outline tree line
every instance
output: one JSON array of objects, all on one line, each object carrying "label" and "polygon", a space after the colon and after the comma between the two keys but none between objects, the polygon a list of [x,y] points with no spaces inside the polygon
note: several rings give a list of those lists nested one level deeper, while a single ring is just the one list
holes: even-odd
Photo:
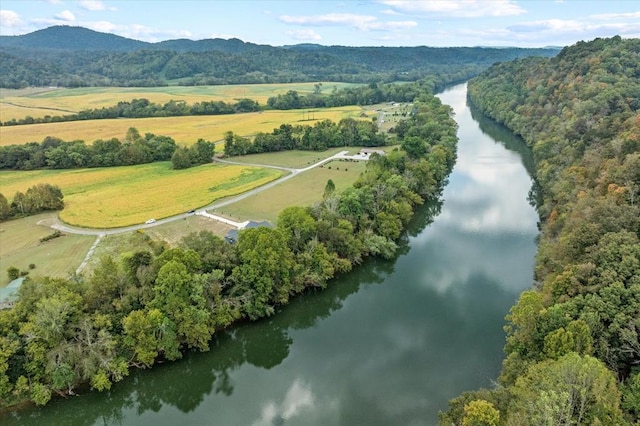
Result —
[{"label": "tree line", "polygon": [[137,129],[132,127],[127,132],[123,140],[116,138],[105,140],[99,139],[87,146],[84,141],[79,140],[67,142],[55,137],[48,136],[40,143],[35,142],[19,145],[9,145],[0,147],[0,170],[32,170],[45,168],[58,169],[105,167],[141,164],[157,161],[169,161],[178,147],[172,137],[146,133],[143,137]]},{"label": "tree line", "polygon": [[[68,279],[27,279],[20,288],[14,308],[0,312],[0,400],[4,406],[27,399],[43,405],[54,395],[72,395],[80,384],[87,383],[96,390],[108,390],[113,383],[123,379],[132,367],[147,368],[159,361],[179,359],[186,350],[210,350],[209,343],[215,332],[243,319],[255,320],[273,314],[278,306],[286,304],[292,296],[313,288],[322,288],[332,278],[353,268],[369,256],[393,257],[399,239],[415,208],[426,200],[439,197],[443,184],[455,161],[457,136],[451,109],[426,92],[415,99],[416,113],[410,117],[406,136],[397,140],[402,146],[385,156],[373,155],[362,175],[352,187],[339,193],[328,183],[321,202],[309,207],[290,207],[280,213],[276,228],[263,227],[241,231],[234,245],[206,231],[188,235],[176,246],[147,238],[148,248],[114,258],[105,256],[90,276],[75,276]],[[423,149],[416,149],[413,139],[411,153],[403,148],[406,140],[428,134],[422,141]]]},{"label": "tree line", "polygon": [[224,140],[224,155],[233,156],[289,150],[303,150],[322,151],[328,148],[344,146],[384,146],[387,142],[387,137],[379,132],[376,124],[367,120],[358,120],[351,118],[346,118],[337,123],[327,120],[318,121],[312,126],[283,124],[269,133],[265,132],[260,132],[255,135],[252,140],[230,132],[225,133]]},{"label": "tree line", "polygon": [[527,59],[496,65],[469,83],[469,99],[482,111],[521,135],[532,150],[537,180],[541,189],[541,199],[537,207],[541,222],[534,288],[523,293],[506,318],[506,354],[497,388],[466,393],[450,402],[450,410],[441,417],[442,424],[470,424],[489,415],[491,425],[538,425],[542,424],[575,425],[599,424],[608,425],[636,424],[640,416],[640,223],[640,81],[640,40],[616,37],[577,43],[562,50],[555,59]]},{"label": "tree line", "polygon": [[86,120],[123,118],[139,118],[185,116],[196,115],[221,115],[257,111],[261,109],[257,102],[247,98],[239,99],[236,103],[230,104],[220,101],[202,101],[190,105],[183,101],[170,100],[164,104],[159,104],[151,102],[145,98],[128,101],[120,101],[115,106],[83,110],[77,113],[58,116],[45,115],[44,117],[35,117],[27,116],[21,119],[12,119],[0,123],[3,126],[21,125]]},{"label": "tree line", "polygon": [[11,203],[9,203],[6,197],[0,192],[0,221],[8,220],[40,213],[44,211],[59,210],[64,208],[63,195],[59,187],[48,184],[38,184],[27,189],[25,193],[19,191],[14,195]]}]

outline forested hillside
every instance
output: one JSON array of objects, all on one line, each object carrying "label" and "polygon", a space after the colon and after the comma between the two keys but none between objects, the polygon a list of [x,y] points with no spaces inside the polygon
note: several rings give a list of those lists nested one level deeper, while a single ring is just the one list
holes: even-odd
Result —
[{"label": "forested hillside", "polygon": [[625,40],[615,37],[579,43],[564,49],[553,59],[530,58],[496,65],[469,83],[469,99],[482,111],[521,135],[533,151],[536,173],[541,192],[538,208],[542,224],[533,289],[523,293],[507,317],[505,358],[498,388],[467,393],[451,402],[451,409],[441,417],[442,424],[472,424],[482,418],[492,420],[481,424],[536,425],[606,425],[635,424],[640,418],[640,56],[640,39]]},{"label": "forested hillside", "polygon": [[148,43],[76,27],[56,26],[21,36],[0,36],[0,87],[15,88],[30,86],[158,86],[178,83],[184,85],[219,84],[274,83],[314,81],[333,81],[367,83],[373,82],[410,81],[442,73],[461,81],[477,74],[495,62],[530,56],[554,56],[558,49],[486,48],[378,47],[374,48],[306,45],[282,47],[246,43],[236,39],[184,40],[172,40],[156,43]]}]

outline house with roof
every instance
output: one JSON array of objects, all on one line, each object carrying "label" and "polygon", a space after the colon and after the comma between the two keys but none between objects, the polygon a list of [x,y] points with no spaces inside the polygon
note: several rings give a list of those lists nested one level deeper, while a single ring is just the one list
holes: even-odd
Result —
[{"label": "house with roof", "polygon": [[263,227],[264,226],[272,228],[274,227],[270,222],[266,221],[259,222],[253,221],[249,221],[241,227],[237,229],[233,229],[229,231],[225,237],[226,241],[232,244],[236,243],[238,239],[238,234],[241,230],[255,228]]}]

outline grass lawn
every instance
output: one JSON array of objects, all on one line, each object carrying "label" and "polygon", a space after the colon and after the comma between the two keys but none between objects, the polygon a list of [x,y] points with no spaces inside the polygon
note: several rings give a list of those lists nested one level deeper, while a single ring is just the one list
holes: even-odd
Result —
[{"label": "grass lawn", "polygon": [[301,124],[312,125],[316,122],[327,119],[337,122],[344,118],[358,118],[363,109],[357,105],[333,108],[315,109],[314,120],[307,120],[303,110],[271,111],[213,116],[199,116],[107,119],[103,120],[93,120],[0,127],[0,146],[33,142],[41,142],[47,136],[54,136],[67,141],[82,140],[89,144],[98,139],[123,138],[130,127],[136,127],[141,134],[150,133],[173,137],[178,144],[190,146],[200,138],[211,141],[221,141],[228,130],[243,136],[249,136],[261,132],[269,132],[283,124]]},{"label": "grass lawn", "polygon": [[242,193],[276,179],[283,175],[282,171],[264,168],[234,165],[208,164],[183,170],[172,170],[169,162],[158,162],[144,165],[103,168],[68,170],[8,171],[0,172],[0,186],[9,199],[18,191],[25,192],[27,188],[39,183],[47,183],[59,186],[64,194],[65,208],[60,214],[61,220],[74,225],[96,228],[110,228],[142,223],[150,218],[160,219],[204,206],[218,199]]},{"label": "grass lawn", "polygon": [[[51,234],[55,231],[47,226],[39,225],[38,222],[55,217],[57,213],[51,212],[0,223],[0,286],[6,286],[9,282],[6,271],[10,266],[14,266],[22,271],[30,271],[29,276],[43,276],[64,277],[76,270],[83,260],[95,240],[95,236],[84,236],[69,234],[41,243],[40,238]],[[35,269],[29,270],[29,264],[35,264]]]},{"label": "grass lawn", "polygon": [[[241,98],[250,98],[265,106],[268,98],[294,90],[303,95],[313,93],[315,82],[309,83],[230,85],[208,86],[171,86],[142,88],[144,87],[96,87],[65,89],[59,88],[0,89],[0,115],[3,121],[24,118],[28,115],[35,117],[65,115],[85,109],[92,109],[112,106],[121,101],[130,101],[144,98],[155,103],[163,104],[171,100],[184,101],[189,104],[205,101],[223,101],[227,103],[234,103]],[[326,94],[335,88],[340,89],[357,86],[357,84],[345,83],[323,82],[323,90]]]},{"label": "grass lawn", "polygon": [[321,200],[328,180],[332,179],[338,191],[344,190],[354,182],[366,168],[366,162],[362,161],[351,162],[347,161],[333,161],[326,164],[322,168],[318,167],[302,173],[283,183],[233,204],[226,206],[214,212],[239,221],[250,220],[267,220],[275,224],[279,213],[285,208],[291,206],[306,206],[311,205]]},{"label": "grass lawn", "polygon": [[324,151],[304,151],[298,150],[246,155],[247,156],[229,157],[228,160],[233,161],[250,164],[260,164],[294,168],[303,168],[309,166],[338,153],[345,150],[355,152],[359,151],[359,148],[347,147],[343,148],[331,148]]}]

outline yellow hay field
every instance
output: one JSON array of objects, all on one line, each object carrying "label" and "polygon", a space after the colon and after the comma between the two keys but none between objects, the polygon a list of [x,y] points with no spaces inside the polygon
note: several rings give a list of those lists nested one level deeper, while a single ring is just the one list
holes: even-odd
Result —
[{"label": "yellow hay field", "polygon": [[55,171],[49,170],[22,172],[0,172],[0,187],[7,198],[12,198],[16,191],[24,191],[37,183],[47,183],[59,186],[65,196],[65,208],[60,214],[61,220],[74,225],[96,228],[110,228],[142,223],[151,218],[159,219],[204,206],[218,199],[242,193],[271,181],[281,176],[283,172],[272,169],[245,166],[210,164],[183,170],[172,170],[169,161],[136,166]]},{"label": "yellow hay field", "polygon": [[162,117],[152,118],[95,120],[0,127],[0,146],[33,142],[40,142],[47,136],[56,136],[66,141],[83,140],[88,144],[98,139],[123,138],[128,128],[135,127],[143,134],[148,132],[173,137],[179,145],[191,145],[201,138],[211,141],[222,140],[225,132],[230,131],[245,136],[253,135],[258,132],[269,132],[284,123],[295,124],[312,124],[317,121],[328,119],[336,122],[349,117],[357,118],[362,112],[362,108],[357,106],[348,106],[313,110],[313,120],[307,120],[308,112],[300,110],[274,111],[212,116]]},{"label": "yellow hay field", "polygon": [[[229,85],[211,86],[173,86],[144,88],[100,87],[66,89],[62,88],[0,89],[0,113],[1,121],[24,118],[28,115],[39,118],[48,115],[65,115],[71,112],[55,111],[56,109],[77,112],[84,109],[91,109],[111,106],[123,101],[145,98],[155,103],[165,103],[171,100],[184,101],[189,104],[205,101],[221,101],[232,103],[241,98],[250,98],[265,106],[268,98],[292,90],[297,91],[301,94],[313,93],[315,83],[291,83],[284,84]],[[355,86],[355,84],[345,83],[323,82],[321,87],[325,93],[337,89]]]}]

